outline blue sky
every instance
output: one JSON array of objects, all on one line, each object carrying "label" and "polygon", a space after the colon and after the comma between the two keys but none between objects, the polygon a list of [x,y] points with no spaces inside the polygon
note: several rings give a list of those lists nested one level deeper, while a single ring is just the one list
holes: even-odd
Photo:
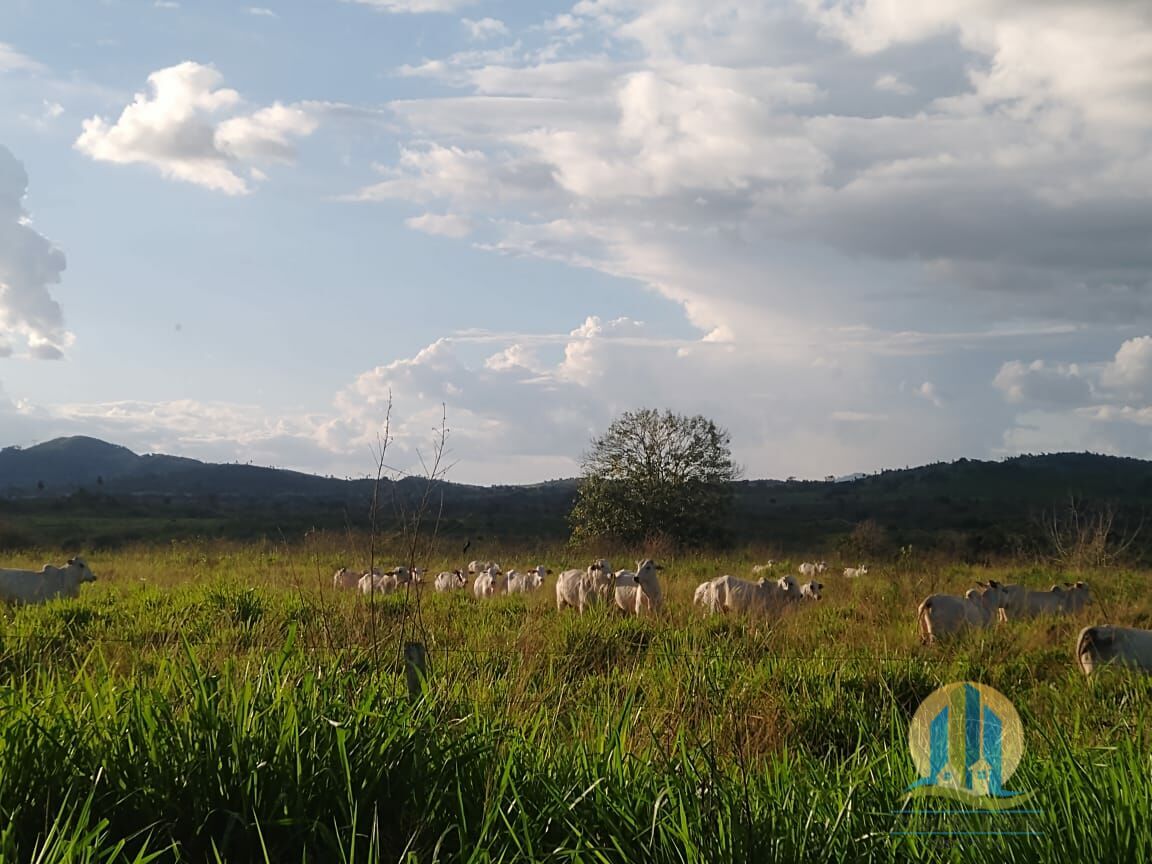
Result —
[{"label": "blue sky", "polygon": [[593,0],[552,4],[447,0],[315,0],[266,3],[8,0],[0,27],[0,444],[28,444],[65,434],[93,434],[144,451],[266,463],[340,475],[365,474],[391,392],[396,467],[414,468],[445,405],[458,481],[525,482],[575,474],[581,449],[618,412],[647,405],[710,414],[732,431],[735,453],[750,476],[814,476],[945,459],[1068,449],[1151,455],[1152,394],[1152,21],[1144,2],[941,0],[937,3],[695,0]]}]

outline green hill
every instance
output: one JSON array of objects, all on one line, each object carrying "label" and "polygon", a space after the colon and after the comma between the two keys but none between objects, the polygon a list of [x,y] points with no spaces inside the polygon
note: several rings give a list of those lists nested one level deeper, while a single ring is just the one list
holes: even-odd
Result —
[{"label": "green hill", "polygon": [[[1106,510],[1114,514],[1117,534],[1135,532],[1152,497],[1152,462],[1086,453],[1012,457],[998,462],[965,459],[835,481],[752,480],[735,483],[734,531],[737,541],[781,552],[826,550],[848,556],[880,557],[908,544],[940,548],[968,560],[1043,547],[1053,513],[1065,513],[1069,502],[1076,499],[1081,517]],[[125,448],[90,438],[61,438],[25,449],[0,450],[0,546],[39,544],[89,545],[200,534],[231,537],[294,536],[313,527],[362,529],[368,527],[373,485],[370,480],[343,480],[249,465],[208,463],[163,455],[138,455]],[[486,487],[435,482],[430,494],[442,534],[509,539],[531,538],[552,541],[568,536],[566,518],[576,495],[577,481],[570,479],[530,485]],[[421,478],[382,483],[378,524],[389,531],[415,509],[429,487]]]}]

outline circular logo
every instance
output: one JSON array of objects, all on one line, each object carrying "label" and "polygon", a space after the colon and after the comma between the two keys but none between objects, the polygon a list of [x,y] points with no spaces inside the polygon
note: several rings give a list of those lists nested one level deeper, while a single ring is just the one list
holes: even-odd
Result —
[{"label": "circular logo", "polygon": [[1023,728],[1014,706],[1003,694],[989,686],[973,682],[956,682],[936,690],[920,704],[910,724],[909,743],[913,760],[920,778],[911,788],[924,794],[946,794],[951,797],[992,798],[1014,798],[1017,793],[1007,790],[1006,784],[1020,763],[1024,750]]}]

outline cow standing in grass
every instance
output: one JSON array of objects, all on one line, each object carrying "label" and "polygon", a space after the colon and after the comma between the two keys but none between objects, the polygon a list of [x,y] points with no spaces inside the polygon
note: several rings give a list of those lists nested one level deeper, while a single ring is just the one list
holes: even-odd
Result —
[{"label": "cow standing in grass", "polygon": [[96,577],[81,558],[75,557],[68,561],[64,567],[46,565],[39,571],[15,569],[0,569],[0,602],[19,604],[29,604],[42,603],[57,597],[78,598],[81,584],[95,581]]}]

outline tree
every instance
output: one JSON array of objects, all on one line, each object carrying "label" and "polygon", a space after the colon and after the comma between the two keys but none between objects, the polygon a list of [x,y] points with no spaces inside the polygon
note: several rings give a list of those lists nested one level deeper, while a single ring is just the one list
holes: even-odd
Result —
[{"label": "tree", "polygon": [[689,416],[644,409],[620,415],[602,437],[596,438],[582,460],[583,475],[576,503],[569,517],[574,541],[613,539],[631,543],[664,537],[682,545],[716,544],[730,539],[730,516],[733,494],[731,484],[741,473],[731,458],[729,433],[701,415]]}]

